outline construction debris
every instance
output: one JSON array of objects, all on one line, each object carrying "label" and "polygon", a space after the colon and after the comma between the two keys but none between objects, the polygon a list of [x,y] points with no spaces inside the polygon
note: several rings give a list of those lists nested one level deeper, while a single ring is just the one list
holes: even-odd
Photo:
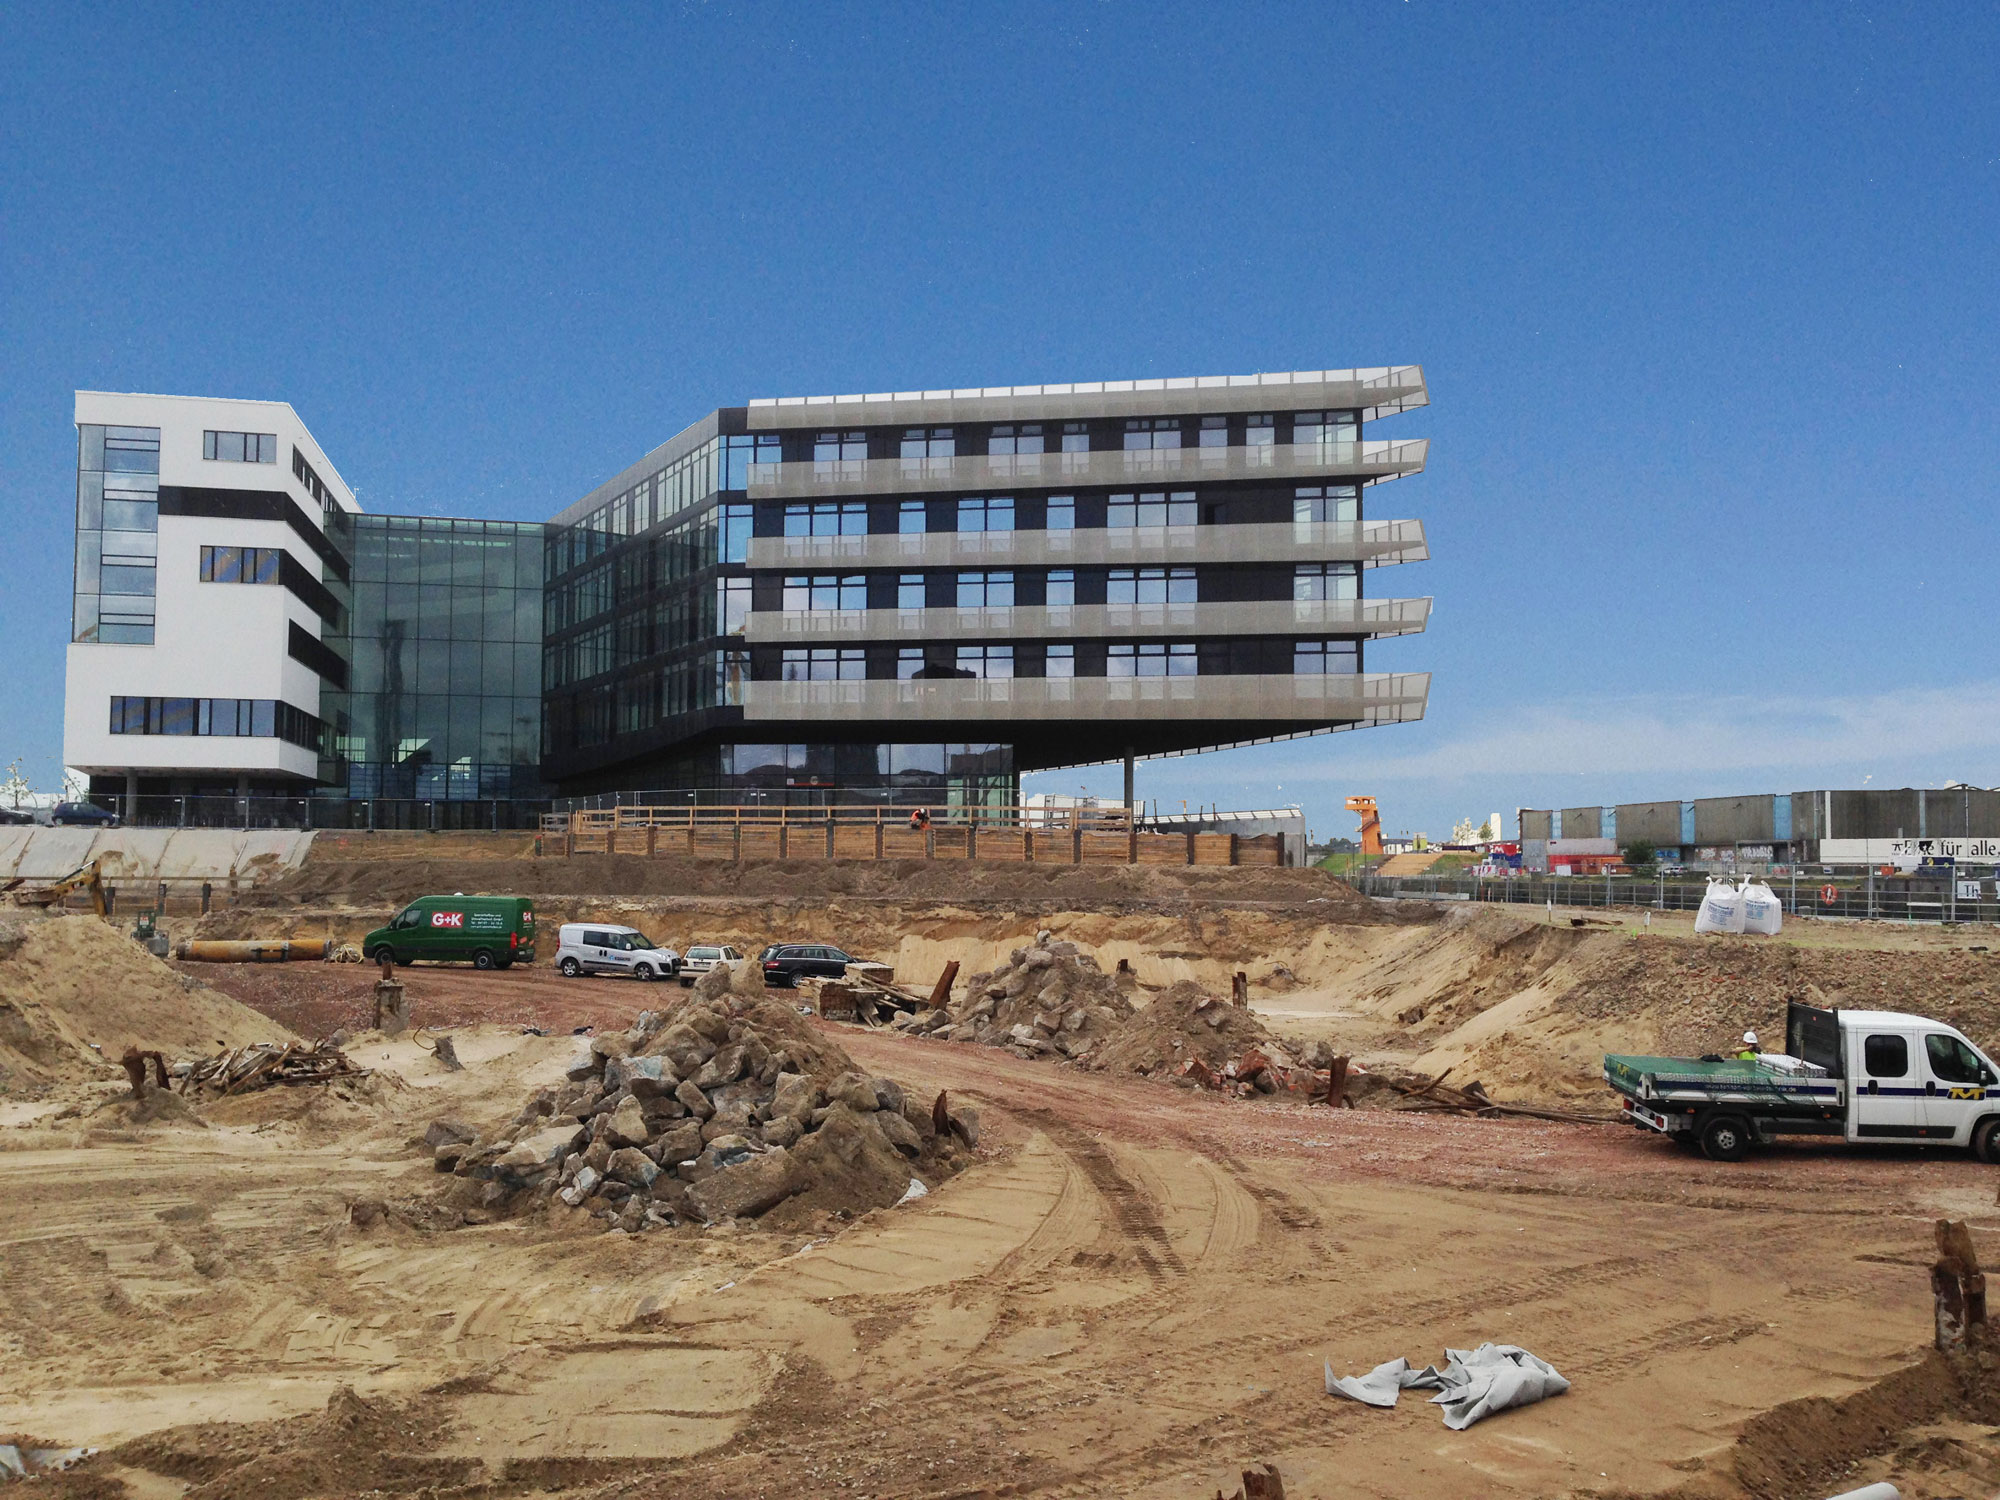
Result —
[{"label": "construction debris", "polygon": [[1335,1377],[1330,1362],[1324,1367],[1326,1392],[1378,1407],[1393,1408],[1402,1389],[1419,1388],[1437,1390],[1431,1402],[1441,1407],[1446,1427],[1460,1431],[1499,1411],[1535,1403],[1570,1390],[1570,1382],[1551,1365],[1518,1346],[1488,1343],[1470,1351],[1447,1349],[1447,1366],[1414,1370],[1403,1357],[1381,1364],[1362,1377]]},{"label": "construction debris", "polygon": [[1589,1124],[1620,1123],[1620,1117],[1617,1111],[1552,1110],[1497,1102],[1489,1097],[1479,1080],[1461,1087],[1446,1086],[1445,1080],[1453,1070],[1448,1068],[1434,1079],[1413,1075],[1386,1079],[1387,1087],[1400,1098],[1395,1108],[1408,1111],[1458,1113],[1492,1118],[1510,1116]]},{"label": "construction debris", "polygon": [[1968,1226],[1962,1221],[1937,1220],[1933,1228],[1939,1256],[1930,1273],[1935,1302],[1935,1347],[1941,1351],[1964,1350],[1972,1328],[1987,1322],[1986,1286]]},{"label": "construction debris", "polygon": [[1225,1497],[1218,1488],[1215,1500],[1285,1500],[1285,1491],[1281,1476],[1274,1465],[1266,1464],[1261,1466],[1241,1471],[1242,1487],[1233,1497]]},{"label": "construction debris", "polygon": [[368,1070],[357,1068],[331,1040],[322,1042],[262,1043],[232,1049],[208,1058],[175,1064],[171,1069],[178,1091],[187,1096],[198,1092],[221,1098],[281,1085],[288,1086],[329,1083],[340,1078],[368,1077]]},{"label": "construction debris", "polygon": [[14,1442],[0,1445],[0,1481],[32,1478],[64,1470],[99,1451],[96,1447],[56,1448]]},{"label": "construction debris", "polygon": [[1053,940],[1045,929],[1032,947],[1013,950],[1004,969],[970,977],[958,1001],[949,1003],[949,971],[932,998],[947,1000],[945,1005],[928,1005],[903,1025],[915,1034],[1005,1047],[1022,1057],[1057,1056],[1086,1063],[1101,1043],[1134,1014],[1132,1004],[1114,980],[1074,943]]},{"label": "construction debris", "polygon": [[[539,1091],[513,1120],[493,1131],[473,1133],[457,1122],[440,1121],[425,1136],[437,1168],[461,1179],[447,1200],[482,1219],[563,1205],[625,1232],[762,1217],[784,1204],[791,1219],[888,1207],[912,1197],[912,1179],[931,1185],[960,1169],[978,1122],[956,1116],[945,1100],[921,1104],[891,1079],[869,1077],[787,1003],[768,997],[756,965],[716,967],[665,1012],[645,1012],[628,1031],[580,1038],[564,1084]],[[872,980],[868,993],[895,991]]]}]

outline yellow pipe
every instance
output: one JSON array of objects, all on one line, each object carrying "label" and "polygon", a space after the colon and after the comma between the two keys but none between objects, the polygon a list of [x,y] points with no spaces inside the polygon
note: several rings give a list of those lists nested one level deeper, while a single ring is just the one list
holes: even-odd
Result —
[{"label": "yellow pipe", "polygon": [[275,940],[182,940],[175,949],[175,956],[183,961],[233,963],[244,963],[324,960],[330,955],[333,945],[331,939],[318,942]]}]

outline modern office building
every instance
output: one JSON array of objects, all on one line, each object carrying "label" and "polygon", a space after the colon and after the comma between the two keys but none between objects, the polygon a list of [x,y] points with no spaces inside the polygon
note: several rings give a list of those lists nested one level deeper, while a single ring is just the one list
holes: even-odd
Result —
[{"label": "modern office building", "polygon": [[[1374,488],[1424,467],[1425,442],[1367,439],[1364,424],[1426,403],[1421,369],[1410,367],[757,401],[714,411],[543,525],[363,515],[288,405],[81,393],[76,630],[70,656],[65,756],[102,792],[139,797],[310,791],[315,822],[411,822],[408,809],[517,809],[540,797],[642,792],[704,802],[879,800],[951,805],[1016,803],[1023,771],[1198,750],[1422,717],[1428,674],[1367,669],[1371,641],[1424,629],[1429,599],[1378,597],[1363,585],[1371,569],[1427,556],[1421,523],[1381,515]],[[244,579],[271,586],[255,609],[222,588]],[[217,608],[228,608],[227,650],[203,651]]]}]

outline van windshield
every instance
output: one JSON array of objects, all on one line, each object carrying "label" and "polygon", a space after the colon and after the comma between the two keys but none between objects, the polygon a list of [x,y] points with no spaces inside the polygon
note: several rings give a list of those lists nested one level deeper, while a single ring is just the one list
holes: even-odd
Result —
[{"label": "van windshield", "polygon": [[653,950],[661,946],[645,935],[637,932],[632,932],[625,935],[624,942],[626,947],[631,950]]}]

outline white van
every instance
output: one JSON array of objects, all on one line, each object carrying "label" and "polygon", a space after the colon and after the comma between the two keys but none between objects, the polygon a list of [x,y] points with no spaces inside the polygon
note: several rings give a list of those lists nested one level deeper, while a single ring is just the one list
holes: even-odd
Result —
[{"label": "white van", "polygon": [[577,923],[560,925],[556,968],[566,978],[587,974],[623,974],[645,981],[675,977],[680,967],[680,955],[674,950],[656,943],[635,928],[614,925]]}]

